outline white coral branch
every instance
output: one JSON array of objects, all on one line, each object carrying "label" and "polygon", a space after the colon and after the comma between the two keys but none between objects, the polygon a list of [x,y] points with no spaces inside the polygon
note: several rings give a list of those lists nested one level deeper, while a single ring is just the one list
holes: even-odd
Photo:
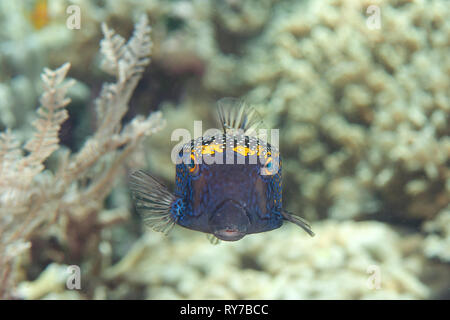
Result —
[{"label": "white coral branch", "polygon": [[102,25],[102,31],[104,35],[104,39],[101,40],[100,45],[100,51],[103,55],[103,59],[101,62],[100,66],[102,70],[112,75],[116,75],[118,72],[118,62],[122,57],[125,50],[124,44],[125,40],[122,36],[115,34],[114,30],[108,28],[105,22]]},{"label": "white coral branch", "polygon": [[12,175],[16,170],[17,161],[21,158],[22,154],[19,141],[15,137],[12,133],[10,129],[3,133],[0,133],[0,185],[3,184],[8,183]]},{"label": "white coral branch", "polygon": [[[103,58],[102,69],[116,76],[116,83],[104,84],[100,96],[97,100],[97,115],[100,124],[93,136],[88,139],[82,149],[72,156],[68,151],[62,157],[55,175],[48,170],[43,172],[45,160],[59,147],[58,133],[62,124],[68,117],[66,107],[70,100],[66,96],[67,91],[74,81],[64,81],[70,65],[66,64],[54,71],[45,69],[42,78],[44,85],[44,92],[40,99],[41,105],[37,112],[39,117],[33,124],[35,131],[33,138],[22,149],[10,131],[0,134],[0,267],[0,297],[8,295],[11,279],[11,252],[15,254],[29,248],[28,239],[39,230],[55,221],[76,224],[81,221],[80,227],[93,229],[98,233],[98,226],[108,225],[122,219],[109,219],[106,225],[99,215],[103,209],[105,197],[110,193],[115,179],[122,170],[126,158],[135,151],[143,138],[159,130],[164,124],[160,112],[152,113],[148,118],[138,117],[122,128],[121,121],[128,109],[128,102],[144,70],[145,66],[149,64],[151,51],[150,28],[145,16],[137,23],[133,37],[127,42],[103,25],[104,38],[101,44]],[[23,156],[25,148],[28,154]],[[65,219],[56,220],[59,216]]]},{"label": "white coral branch", "polygon": [[19,165],[19,170],[28,168],[32,169],[31,176],[34,176],[44,169],[43,163],[53,152],[59,148],[59,140],[58,136],[61,125],[68,117],[68,113],[65,107],[70,103],[70,99],[66,97],[67,90],[74,84],[74,80],[64,81],[67,73],[70,67],[70,63],[66,63],[58,69],[54,71],[45,68],[42,78],[44,86],[44,92],[40,99],[41,106],[37,112],[40,117],[32,123],[36,130],[33,138],[25,145],[25,149],[29,151],[29,155],[22,160]]},{"label": "white coral branch", "polygon": [[117,35],[104,24],[103,26],[104,38],[102,41],[101,50],[103,57],[102,63],[103,69],[113,73],[116,77],[116,83],[107,83],[103,85],[100,95],[96,101],[97,110],[98,128],[94,136],[87,140],[84,146],[69,165],[69,171],[64,173],[66,177],[82,174],[105,153],[115,149],[117,146],[113,141],[112,137],[121,133],[121,121],[128,109],[128,104],[132,94],[144,70],[144,67],[150,63],[150,59],[152,43],[150,36],[151,29],[147,18],[144,14],[136,25],[133,35],[125,45],[122,37]]},{"label": "white coral branch", "polygon": [[108,135],[116,131],[120,130],[120,122],[128,108],[128,102],[145,68],[150,62],[152,43],[150,36],[151,29],[148,23],[147,17],[144,15],[136,25],[133,35],[129,41],[125,44],[123,38],[117,35],[104,24],[103,27],[104,37],[101,48],[102,49],[103,59],[101,64],[103,69],[109,73],[115,75],[117,82],[105,84],[102,88],[100,96],[96,101],[97,107],[97,116],[99,129],[97,135]]}]

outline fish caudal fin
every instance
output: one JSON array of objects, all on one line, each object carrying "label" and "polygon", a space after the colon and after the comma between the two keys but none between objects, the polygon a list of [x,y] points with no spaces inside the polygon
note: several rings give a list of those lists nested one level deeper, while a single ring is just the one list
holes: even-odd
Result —
[{"label": "fish caudal fin", "polygon": [[129,184],[133,197],[136,209],[141,216],[145,224],[154,230],[166,234],[169,232],[176,222],[171,210],[172,208],[172,204],[176,199],[174,195],[162,184],[150,175],[142,170],[138,170],[130,175]]},{"label": "fish caudal fin", "polygon": [[283,210],[282,212],[281,212],[284,219],[293,223],[299,226],[305,231],[312,237],[316,235],[315,234],[311,229],[311,227],[308,222],[304,219],[298,216]]},{"label": "fish caudal fin", "polygon": [[236,98],[227,97],[219,100],[217,104],[217,109],[219,120],[224,132],[238,133],[240,131],[245,135],[250,135],[255,132],[258,126],[262,123],[262,119],[253,107],[249,106],[243,101]]}]

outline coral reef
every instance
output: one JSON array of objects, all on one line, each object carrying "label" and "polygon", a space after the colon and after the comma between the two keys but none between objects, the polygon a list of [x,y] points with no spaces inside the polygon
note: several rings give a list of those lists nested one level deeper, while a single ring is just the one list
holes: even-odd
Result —
[{"label": "coral reef", "polygon": [[128,42],[103,25],[104,37],[101,43],[101,51],[103,55],[102,69],[116,77],[116,82],[105,84],[97,101],[97,129],[78,152],[71,154],[66,150],[59,153],[58,163],[53,170],[45,166],[47,159],[60,148],[58,135],[62,124],[68,117],[66,106],[70,101],[66,96],[67,91],[74,81],[64,81],[69,68],[69,63],[54,71],[46,69],[43,74],[44,92],[41,97],[41,106],[37,112],[39,117],[34,121],[35,135],[21,148],[12,131],[8,130],[0,135],[0,266],[0,296],[10,297],[14,282],[14,265],[17,257],[31,246],[30,238],[51,227],[65,242],[70,259],[79,260],[86,254],[85,250],[95,248],[100,240],[99,230],[117,223],[126,218],[127,208],[120,210],[107,210],[104,205],[104,201],[114,185],[115,178],[121,174],[127,157],[137,149],[143,138],[159,130],[164,125],[159,112],[151,114],[146,118],[139,116],[122,126],[122,119],[128,109],[128,102],[146,66],[150,61],[149,57],[151,52],[150,28],[145,15],[136,26],[135,32]]},{"label": "coral reef", "polygon": [[[160,234],[150,233],[140,239],[123,259],[104,273],[109,278],[119,278],[128,282],[147,286],[147,299],[180,299],[184,298],[197,299],[401,299],[424,298],[430,296],[430,290],[417,278],[423,267],[423,259],[420,254],[408,254],[402,251],[403,243],[411,239],[401,237],[393,230],[382,223],[372,222],[349,222],[341,223],[329,221],[315,224],[315,230],[319,236],[311,239],[301,233],[295,226],[287,225],[274,232],[249,236],[236,243],[221,243],[216,246],[211,245],[202,234],[179,229],[164,240]],[[380,277],[379,288],[372,280],[373,272],[372,268],[377,268]]]},{"label": "coral reef", "polygon": [[294,208],[308,213],[310,217],[328,217],[346,219],[371,213],[404,219],[421,219],[434,217],[450,200],[448,187],[449,171],[448,165],[450,146],[448,120],[450,105],[449,94],[450,82],[449,78],[450,64],[448,53],[450,34],[450,9],[441,1],[396,4],[379,3],[382,14],[381,29],[370,30],[366,24],[365,10],[370,2],[348,0],[344,1],[307,1],[276,8],[264,33],[248,46],[246,55],[238,61],[231,75],[238,81],[223,80],[229,75],[214,71],[206,78],[219,78],[230,86],[237,82],[242,86],[251,88],[247,94],[248,99],[264,106],[267,117],[273,117],[273,127],[282,128],[280,143],[288,158],[285,165],[287,176],[293,176],[290,194],[295,194]]},{"label": "coral reef", "polygon": [[[64,23],[54,23],[36,31],[31,18],[33,11],[32,3],[28,1],[1,1],[0,6],[0,105],[0,129],[9,128],[20,128],[17,134],[23,139],[29,135],[30,121],[39,93],[40,74],[43,68],[50,65],[49,52],[57,52],[71,43],[73,35]],[[62,13],[65,7],[57,7],[57,1],[52,1],[53,5],[49,9],[49,14],[56,14],[55,9]],[[65,22],[61,18],[58,22]]]},{"label": "coral reef", "polygon": [[[208,44],[213,55],[196,54],[204,60],[204,72],[201,79],[203,87],[186,84],[184,95],[176,109],[177,116],[169,125],[167,132],[179,127],[186,127],[187,119],[204,119],[209,126],[215,126],[210,120],[211,109],[202,105],[214,105],[214,98],[226,95],[242,95],[263,113],[267,126],[280,129],[280,144],[285,160],[285,197],[293,211],[302,212],[311,219],[328,217],[337,219],[368,218],[418,222],[435,217],[450,201],[448,164],[450,151],[448,118],[450,109],[449,80],[450,63],[448,52],[450,33],[450,11],[443,1],[415,2],[388,1],[379,4],[382,14],[381,29],[369,29],[367,25],[369,1],[344,0],[340,1],[298,1],[275,4],[264,25],[258,27],[258,31],[243,39],[245,32],[222,21],[219,27],[202,22],[208,28],[215,27],[219,35],[210,40],[198,39],[198,43]],[[166,158],[172,145],[162,144],[148,163],[168,180],[172,179],[173,169],[153,159]],[[188,44],[193,40],[184,33],[183,38]],[[222,10],[218,15],[225,15],[228,10]],[[185,49],[173,46],[175,51]],[[209,18],[213,19],[213,13],[209,12]],[[150,140],[149,145],[157,142]]]},{"label": "coral reef", "polygon": [[[155,53],[156,62],[171,72],[184,72],[201,67],[204,71],[202,88],[187,86],[183,101],[178,105],[177,112],[183,112],[187,118],[203,119],[208,108],[195,108],[194,104],[211,105],[215,96],[245,94],[249,100],[261,106],[271,127],[282,127],[281,144],[288,154],[287,170],[293,178],[287,181],[293,188],[290,197],[300,192],[302,197],[296,209],[308,212],[309,216],[348,218],[374,212],[414,219],[432,218],[448,201],[446,182],[448,175],[446,164],[449,146],[447,122],[448,116],[448,54],[448,9],[439,1],[412,4],[396,2],[379,4],[383,15],[381,30],[367,29],[365,10],[370,2],[348,1],[308,1],[274,6],[272,15],[262,14],[266,22],[253,22],[248,16],[248,2],[226,1],[216,5],[222,10],[212,10],[213,1],[182,2],[157,5],[153,2],[140,8],[155,16],[158,38]],[[186,120],[172,124],[173,129],[185,125]],[[269,2],[260,2],[260,7],[265,9]],[[411,203],[407,209],[400,208],[406,202]],[[169,172],[167,166],[161,166],[162,172]],[[120,15],[118,10],[113,10],[111,15]],[[240,26],[246,20],[245,28]],[[393,29],[397,32],[384,32]]]},{"label": "coral reef", "polygon": [[[5,129],[1,136],[0,281],[4,296],[38,299],[204,298],[357,299],[414,299],[448,297],[449,277],[450,121],[450,9],[445,0],[416,1],[322,0],[220,0],[76,1],[83,15],[81,30],[68,30],[65,25],[67,1],[48,0],[48,22],[38,29],[23,12],[33,10],[19,1],[0,1],[0,130]],[[283,157],[283,191],[286,208],[311,220],[318,237],[309,240],[288,225],[274,232],[246,237],[242,241],[211,246],[201,235],[178,228],[167,238],[155,233],[144,234],[132,210],[123,173],[125,168],[148,169],[170,184],[175,172],[169,156],[176,141],[170,140],[174,128],[186,128],[193,132],[193,120],[203,120],[203,131],[215,126],[213,107],[216,100],[224,96],[240,96],[256,106],[268,128],[280,128],[280,147]],[[98,28],[103,21],[122,33],[132,32],[132,21],[145,12],[152,23],[152,68],[144,71],[150,51],[147,27],[140,23],[134,38],[127,43],[105,26]],[[76,81],[63,81],[68,65],[54,71],[47,70],[37,126],[30,126],[40,88],[39,74],[45,66],[57,67],[69,61]],[[63,289],[68,264],[79,264],[90,284],[78,292]],[[368,28],[369,4],[380,8],[380,29]],[[368,288],[373,271],[381,271],[380,290]],[[92,67],[98,65],[118,82],[102,86],[106,76]],[[54,130],[41,131],[51,110],[57,114],[50,122]],[[141,54],[142,59],[132,65],[128,50]],[[46,140],[48,144],[31,143],[19,146],[34,133],[38,134],[30,141]],[[101,45],[102,59],[96,59],[102,30],[104,38]],[[134,117],[137,113],[148,114],[159,109],[148,118]],[[89,101],[102,88],[95,105]],[[161,113],[169,121],[162,129]],[[23,216],[33,223],[18,223]],[[74,101],[65,107],[66,96]],[[160,130],[143,142],[143,137]]]},{"label": "coral reef", "polygon": [[[450,62],[448,52],[450,33],[450,9],[443,1],[415,2],[395,1],[377,2],[382,14],[381,29],[369,29],[367,25],[369,1],[306,1],[275,5],[267,21],[259,30],[244,40],[245,31],[222,30],[228,37],[216,37],[215,54],[205,61],[206,68],[202,78],[203,89],[187,87],[184,99],[175,110],[168,108],[168,114],[176,114],[166,128],[167,132],[184,125],[184,119],[206,119],[211,111],[201,105],[214,103],[212,97],[223,95],[243,95],[260,110],[269,126],[280,129],[280,144],[284,157],[284,194],[289,208],[312,219],[322,218],[339,219],[378,219],[411,227],[428,220],[423,229],[430,234],[423,241],[425,256],[440,259],[442,268],[448,271],[447,205],[450,201],[449,137],[450,85]],[[160,161],[170,153],[169,145],[159,143],[161,154],[152,153],[149,166],[170,182],[174,172]],[[168,296],[184,297],[172,289],[164,288]],[[448,286],[448,277],[443,272],[441,280]],[[149,145],[154,145],[156,139],[149,139]],[[223,297],[238,297],[224,293]]]}]

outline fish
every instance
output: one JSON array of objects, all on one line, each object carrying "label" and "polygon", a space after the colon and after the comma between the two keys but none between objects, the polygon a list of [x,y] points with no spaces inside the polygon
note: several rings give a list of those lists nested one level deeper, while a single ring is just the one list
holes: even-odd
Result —
[{"label": "fish", "polygon": [[306,220],[284,209],[282,199],[282,173],[281,156],[278,148],[256,135],[256,129],[262,124],[262,119],[253,107],[238,98],[223,98],[217,102],[217,113],[221,128],[212,135],[204,135],[183,145],[177,154],[175,181],[175,188],[173,192],[150,174],[142,170],[137,170],[130,175],[129,184],[136,210],[140,213],[145,224],[154,230],[167,234],[176,225],[207,234],[210,241],[215,244],[224,241],[238,241],[246,235],[270,231],[279,228],[286,221],[296,224],[313,237],[314,233]]}]

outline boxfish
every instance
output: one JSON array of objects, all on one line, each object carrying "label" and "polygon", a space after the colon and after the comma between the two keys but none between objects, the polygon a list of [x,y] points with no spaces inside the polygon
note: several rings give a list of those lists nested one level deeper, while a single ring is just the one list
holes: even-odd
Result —
[{"label": "boxfish", "polygon": [[231,98],[223,98],[217,102],[218,119],[221,127],[213,134],[204,135],[181,146],[176,159],[175,188],[173,192],[147,172],[139,169],[130,175],[129,184],[137,212],[139,212],[145,224],[153,229],[167,234],[175,224],[193,230],[206,233],[212,243],[217,243],[221,240],[228,241],[237,241],[250,234],[265,232],[279,228],[286,221],[296,224],[310,235],[315,236],[308,222],[299,216],[291,213],[284,209],[282,199],[282,163],[279,149],[257,136],[256,132],[262,121],[255,109],[239,99]]}]

